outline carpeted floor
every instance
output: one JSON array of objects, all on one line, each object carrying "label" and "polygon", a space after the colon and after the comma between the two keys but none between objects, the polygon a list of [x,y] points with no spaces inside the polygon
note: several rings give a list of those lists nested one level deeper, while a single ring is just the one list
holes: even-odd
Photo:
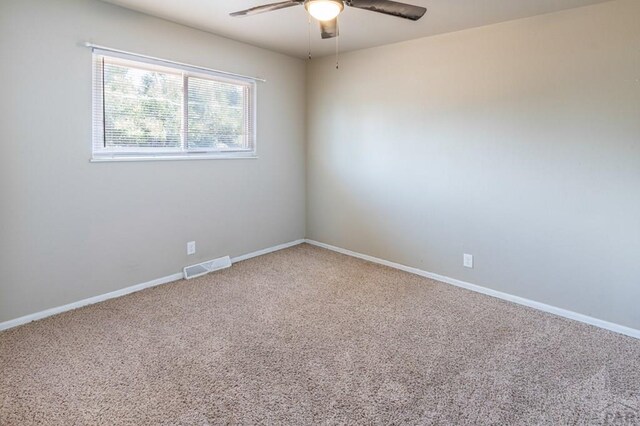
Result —
[{"label": "carpeted floor", "polygon": [[305,244],[236,264],[231,268],[191,281],[180,281],[73,311],[0,333],[0,425],[54,424],[59,425],[358,424],[493,424],[507,425],[557,424],[640,424],[640,341]]}]

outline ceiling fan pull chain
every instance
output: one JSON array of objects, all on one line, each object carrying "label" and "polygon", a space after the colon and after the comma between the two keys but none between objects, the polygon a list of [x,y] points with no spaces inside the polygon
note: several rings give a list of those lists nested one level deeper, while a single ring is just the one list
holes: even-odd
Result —
[{"label": "ceiling fan pull chain", "polygon": [[311,18],[309,14],[308,17],[308,58],[309,60],[312,58],[311,51]]},{"label": "ceiling fan pull chain", "polygon": [[337,36],[336,38],[335,36],[336,44],[336,69],[339,69],[339,36]]}]

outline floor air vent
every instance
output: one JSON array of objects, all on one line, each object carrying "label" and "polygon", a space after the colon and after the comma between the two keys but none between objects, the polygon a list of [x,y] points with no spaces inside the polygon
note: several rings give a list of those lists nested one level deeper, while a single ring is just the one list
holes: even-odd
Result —
[{"label": "floor air vent", "polygon": [[229,256],[225,256],[220,258],[185,267],[183,270],[185,279],[190,279],[201,276],[214,271],[230,267],[232,265],[231,260]]}]

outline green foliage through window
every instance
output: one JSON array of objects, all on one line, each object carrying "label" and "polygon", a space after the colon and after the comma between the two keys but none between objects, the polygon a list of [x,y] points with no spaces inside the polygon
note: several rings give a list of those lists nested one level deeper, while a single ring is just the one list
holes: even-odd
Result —
[{"label": "green foliage through window", "polygon": [[101,99],[102,142],[99,150],[107,152],[219,152],[248,151],[253,149],[252,127],[252,83],[196,74],[124,60],[99,56],[99,87]]}]

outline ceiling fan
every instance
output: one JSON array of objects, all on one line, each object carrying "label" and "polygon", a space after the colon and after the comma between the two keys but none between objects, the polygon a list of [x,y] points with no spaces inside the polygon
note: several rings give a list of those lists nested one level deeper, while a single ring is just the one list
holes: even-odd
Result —
[{"label": "ceiling fan", "polygon": [[426,12],[426,8],[388,0],[289,0],[281,2],[263,5],[229,14],[235,17],[248,16],[266,12],[273,11],[299,5],[303,5],[309,14],[320,22],[321,34],[323,39],[333,38],[339,36],[337,18],[344,9],[345,4],[352,7],[376,12],[416,21],[422,17]]}]

